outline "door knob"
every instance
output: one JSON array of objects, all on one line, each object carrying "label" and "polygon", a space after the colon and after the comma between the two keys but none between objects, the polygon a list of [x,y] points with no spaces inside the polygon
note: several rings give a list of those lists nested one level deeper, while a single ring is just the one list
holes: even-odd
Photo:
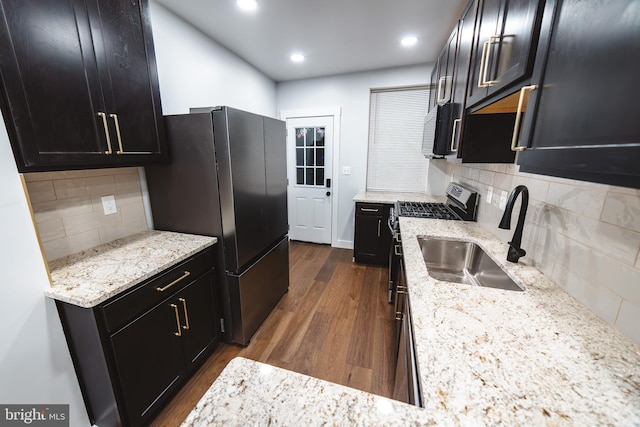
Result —
[{"label": "door knob", "polygon": [[329,192],[328,190],[326,193],[326,196],[330,196],[331,194],[330,190]]}]

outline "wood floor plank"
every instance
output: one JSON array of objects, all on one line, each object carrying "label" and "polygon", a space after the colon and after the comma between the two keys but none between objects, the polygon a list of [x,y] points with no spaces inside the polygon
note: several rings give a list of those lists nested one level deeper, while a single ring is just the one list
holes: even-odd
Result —
[{"label": "wood floor plank", "polygon": [[[323,346],[328,337],[333,317],[329,314],[320,312],[315,312],[299,347],[295,355],[295,368],[297,372],[309,375],[313,375],[317,368],[319,356],[318,350]],[[333,340],[333,337],[328,338]]]},{"label": "wood floor plank", "polygon": [[395,371],[393,345],[393,306],[386,303],[388,270],[384,267],[352,263],[352,250],[333,248],[326,246],[292,241],[289,248],[290,270],[290,289],[257,331],[246,348],[222,343],[151,425],[155,427],[179,426],[231,359],[241,356],[376,394],[391,397]]},{"label": "wood floor plank", "polygon": [[269,356],[270,359],[276,359],[290,364],[294,357],[311,322],[312,315],[315,311],[327,284],[324,282],[313,281],[308,291],[301,300],[296,308],[296,315],[292,322],[293,327],[288,329],[288,334],[281,339]]},{"label": "wood floor plank", "polygon": [[370,369],[372,366],[372,361],[375,327],[377,294],[379,291],[379,284],[380,276],[377,268],[367,268],[365,272],[363,284],[360,296],[355,323],[352,329],[351,342],[347,357],[347,363]]}]

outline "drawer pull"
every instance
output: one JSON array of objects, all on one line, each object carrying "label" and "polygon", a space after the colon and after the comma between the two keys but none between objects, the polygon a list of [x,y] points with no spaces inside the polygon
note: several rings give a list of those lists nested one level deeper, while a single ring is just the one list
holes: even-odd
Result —
[{"label": "drawer pull", "polygon": [[537,85],[532,85],[528,86],[521,87],[515,120],[514,129],[512,137],[511,150],[514,151],[523,151],[528,148],[524,146],[518,146],[519,138],[519,133],[521,122],[521,117],[522,113],[525,94],[527,91],[531,91],[537,89]]},{"label": "drawer pull", "polygon": [[402,321],[403,319],[404,313],[402,312],[396,312],[396,315],[395,320],[398,321]]},{"label": "drawer pull", "polygon": [[109,149],[103,153],[109,155],[113,153],[111,143],[106,114],[102,112],[100,112],[96,114],[102,118],[102,120],[105,134],[108,148]]},{"label": "drawer pull", "polygon": [[183,305],[184,312],[185,318],[185,325],[181,327],[186,330],[189,330],[189,321],[187,308],[186,301],[184,298],[179,298],[179,301],[181,301]]},{"label": "drawer pull", "polygon": [[122,144],[121,134],[119,124],[118,118],[116,114],[110,114],[110,117],[114,120],[119,148],[119,150],[115,152],[117,153],[115,154],[123,154],[124,152]]},{"label": "drawer pull", "polygon": [[182,335],[182,331],[180,323],[178,308],[179,307],[175,304],[170,304],[170,306],[174,309],[175,313],[176,320],[177,326],[177,332],[174,332],[174,335],[179,337]]},{"label": "drawer pull", "polygon": [[394,245],[394,254],[398,256],[401,256],[402,254],[400,245]]},{"label": "drawer pull", "polygon": [[366,212],[377,212],[380,210],[376,208],[377,209],[367,208],[361,208],[361,211]]},{"label": "drawer pull", "polygon": [[377,235],[377,237],[381,237],[380,236],[381,220],[378,220]]},{"label": "drawer pull", "polygon": [[184,274],[180,277],[167,285],[161,288],[162,287],[157,287],[156,290],[160,292],[163,292],[173,286],[187,277],[191,274],[189,271],[184,271]]}]

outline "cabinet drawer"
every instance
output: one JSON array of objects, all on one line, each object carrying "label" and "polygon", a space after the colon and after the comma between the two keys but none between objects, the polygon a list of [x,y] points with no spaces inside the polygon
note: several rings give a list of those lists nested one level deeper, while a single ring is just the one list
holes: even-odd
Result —
[{"label": "cabinet drawer", "polygon": [[374,203],[356,203],[356,215],[366,215],[383,216],[387,216],[389,212],[389,208],[393,205],[386,204]]},{"label": "cabinet drawer", "polygon": [[129,321],[138,316],[158,303],[183,288],[204,273],[214,267],[214,249],[210,248],[164,271],[144,282],[124,292],[105,303],[101,307],[107,331],[113,332]]}]

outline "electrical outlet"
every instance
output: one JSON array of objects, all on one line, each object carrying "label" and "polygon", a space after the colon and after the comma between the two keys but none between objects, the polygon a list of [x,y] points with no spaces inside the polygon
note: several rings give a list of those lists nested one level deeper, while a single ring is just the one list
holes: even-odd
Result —
[{"label": "electrical outlet", "polygon": [[493,193],[493,187],[489,185],[486,198],[486,202],[490,204],[492,203]]},{"label": "electrical outlet", "polygon": [[349,175],[351,174],[351,170],[350,166],[343,166],[342,170],[342,174],[345,175]]},{"label": "electrical outlet", "polygon": [[104,213],[104,215],[109,215],[117,213],[117,209],[114,195],[108,195],[110,196],[105,196],[101,197]]},{"label": "electrical outlet", "polygon": [[501,193],[500,202],[499,206],[501,210],[504,210],[506,206],[507,202],[507,196],[508,196],[506,191],[502,190]]}]

